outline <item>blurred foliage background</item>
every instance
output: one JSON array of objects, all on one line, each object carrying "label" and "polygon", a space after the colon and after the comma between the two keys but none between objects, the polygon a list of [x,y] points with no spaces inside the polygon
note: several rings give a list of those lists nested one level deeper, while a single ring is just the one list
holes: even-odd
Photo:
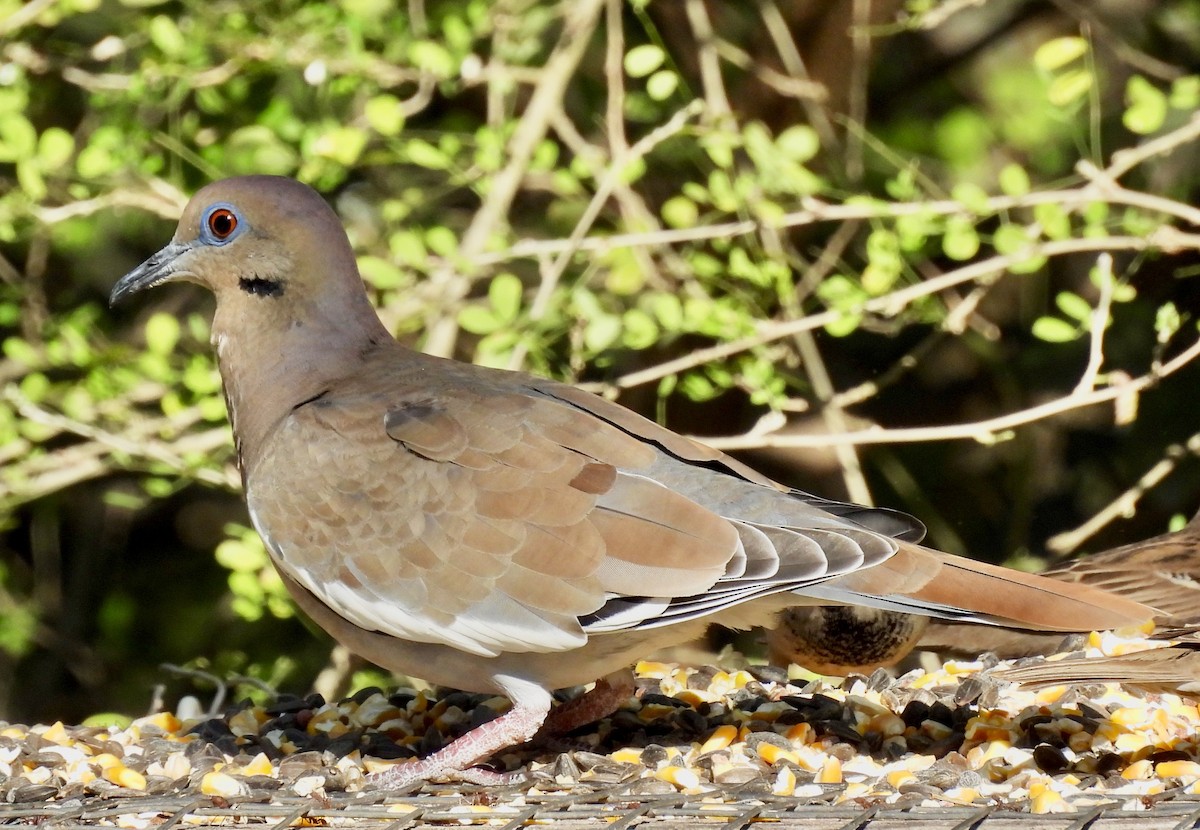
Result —
[{"label": "blurred foliage background", "polygon": [[932,545],[986,559],[1036,565],[1047,557],[1103,548],[1159,532],[1200,503],[1197,332],[1200,1],[1172,0],[1078,3],[1073,0],[563,0],[271,0],[0,0],[0,719],[74,720],[102,710],[138,714],[193,687],[158,667],[163,661],[297,690],[346,688],[372,680],[296,619],[243,512],[208,334],[211,298],[179,286],[110,312],[105,299],[114,280],[168,240],[186,196],[213,178],[252,172],[295,176],[324,191],[344,219],[383,319],[399,338],[428,351],[580,382],[687,433],[704,436],[801,489],[904,508],[928,523]]}]

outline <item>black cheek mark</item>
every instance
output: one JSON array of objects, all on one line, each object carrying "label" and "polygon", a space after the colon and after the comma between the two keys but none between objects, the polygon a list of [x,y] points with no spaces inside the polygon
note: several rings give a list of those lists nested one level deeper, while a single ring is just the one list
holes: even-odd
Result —
[{"label": "black cheek mark", "polygon": [[248,294],[265,297],[273,297],[282,296],[284,292],[284,286],[282,281],[257,277],[249,278],[241,277],[239,281],[239,287]]}]

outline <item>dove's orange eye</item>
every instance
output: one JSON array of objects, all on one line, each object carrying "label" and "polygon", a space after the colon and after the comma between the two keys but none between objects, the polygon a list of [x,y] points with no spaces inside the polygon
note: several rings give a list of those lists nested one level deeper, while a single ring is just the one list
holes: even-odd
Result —
[{"label": "dove's orange eye", "polygon": [[210,214],[207,221],[208,229],[217,240],[226,240],[234,233],[238,224],[237,216],[231,210],[220,208]]}]

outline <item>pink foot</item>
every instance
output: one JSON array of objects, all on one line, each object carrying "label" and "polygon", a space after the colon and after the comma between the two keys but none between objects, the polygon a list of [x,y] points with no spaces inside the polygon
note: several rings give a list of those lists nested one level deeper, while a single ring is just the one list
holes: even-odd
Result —
[{"label": "pink foot", "polygon": [[511,678],[497,678],[514,705],[507,713],[468,732],[436,752],[423,759],[400,763],[366,777],[369,786],[390,789],[402,789],[420,781],[435,779],[463,780],[473,783],[495,785],[523,780],[524,773],[505,774],[472,768],[499,751],[529,740],[544,723],[552,702],[549,692],[535,684]]}]

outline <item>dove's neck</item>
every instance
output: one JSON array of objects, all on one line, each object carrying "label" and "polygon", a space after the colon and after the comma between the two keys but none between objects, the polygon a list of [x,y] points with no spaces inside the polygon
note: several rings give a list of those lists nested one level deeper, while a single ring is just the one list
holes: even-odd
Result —
[{"label": "dove's neck", "polygon": [[319,304],[249,321],[242,315],[223,315],[220,302],[213,323],[212,335],[238,454],[238,463],[244,482],[270,435],[293,410],[328,393],[341,382],[361,371],[368,357],[381,346],[395,343],[364,296],[359,303],[346,303],[339,309]]}]

